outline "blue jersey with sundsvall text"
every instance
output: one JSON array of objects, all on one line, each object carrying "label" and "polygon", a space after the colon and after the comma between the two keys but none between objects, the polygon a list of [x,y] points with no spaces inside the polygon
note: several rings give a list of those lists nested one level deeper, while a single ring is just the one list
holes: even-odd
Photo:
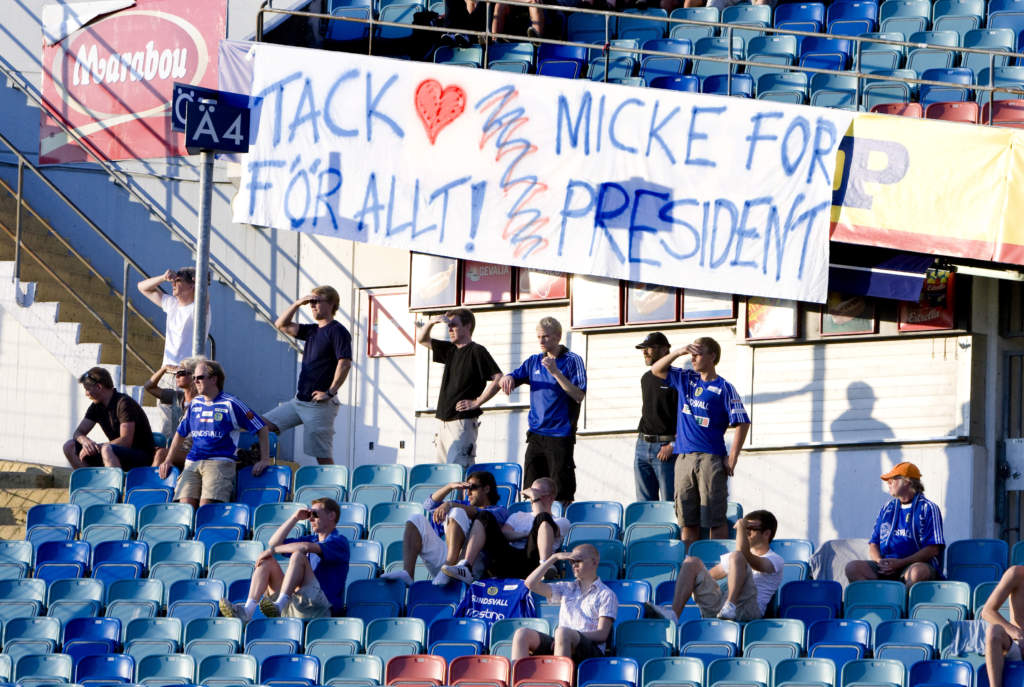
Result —
[{"label": "blue jersey with sundsvall text", "polygon": [[678,408],[675,453],[694,453],[699,452],[722,456],[728,455],[724,440],[724,432],[731,426],[750,422],[741,398],[733,386],[720,376],[706,383],[695,370],[672,367],[665,382],[676,390],[678,395]]},{"label": "blue jersey with sundsvall text", "polygon": [[[576,430],[576,420],[579,414],[579,405],[562,389],[557,380],[543,365],[544,353],[532,355],[510,374],[517,384],[530,384],[530,408],[528,416],[528,425],[530,432],[546,436],[559,437],[568,437],[574,435]],[[558,369],[574,386],[585,392],[587,385],[586,371],[583,359],[578,355],[561,346],[555,362]]]},{"label": "blue jersey with sundsvall text", "polygon": [[264,427],[264,422],[240,400],[229,394],[222,392],[211,402],[205,396],[199,395],[192,401],[176,432],[183,437],[191,436],[193,442],[187,460],[234,460],[239,433],[243,430],[257,432]]},{"label": "blue jersey with sundsvall text", "polygon": [[524,617],[537,617],[532,595],[522,580],[513,578],[505,579],[492,579],[475,580],[467,587],[453,617],[479,618],[489,623],[507,618]]}]

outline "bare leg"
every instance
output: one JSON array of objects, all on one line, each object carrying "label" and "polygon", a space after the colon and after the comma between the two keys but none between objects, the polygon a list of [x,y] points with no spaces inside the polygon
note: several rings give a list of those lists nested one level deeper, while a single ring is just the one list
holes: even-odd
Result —
[{"label": "bare leg", "polygon": [[466,535],[461,526],[453,519],[450,516],[445,523],[445,536],[447,548],[446,564],[450,565],[455,565],[459,560],[466,541]]},{"label": "bare leg", "polygon": [[319,465],[333,465],[334,463],[333,459],[329,457],[317,457],[317,461]]},{"label": "bare leg", "polygon": [[681,539],[686,545],[688,550],[689,545],[700,538],[700,526],[683,526],[681,532]]},{"label": "bare leg", "polygon": [[543,9],[535,7],[529,7],[528,11],[532,28],[538,38],[543,35],[544,27],[544,13]]},{"label": "bare leg", "polygon": [[419,532],[415,525],[407,521],[403,536],[403,568],[411,579],[415,574],[415,569],[416,561],[422,549],[422,540]]},{"label": "bare leg", "polygon": [[313,573],[307,554],[296,552],[291,555],[288,567],[278,587],[278,593],[291,594],[296,591],[309,581]]},{"label": "bare leg", "polygon": [[537,544],[540,560],[545,560],[553,554],[557,543],[554,529],[549,522],[544,522],[539,527],[537,533]]},{"label": "bare leg", "polygon": [[268,591],[275,595],[280,590],[283,577],[283,573],[278,563],[272,555],[260,561],[255,568],[247,599],[257,603],[264,595]]},{"label": "bare leg", "polygon": [[917,582],[922,581],[927,581],[933,579],[933,569],[929,564],[918,562],[909,566],[904,576],[906,587],[910,587]]},{"label": "bare leg", "polygon": [[195,510],[199,507],[200,503],[198,499],[188,498],[182,497],[179,501],[186,504],[190,506]]},{"label": "bare leg", "polygon": [[706,6],[706,0],[684,0],[684,7],[701,7]]},{"label": "bare leg", "polygon": [[202,506],[210,504],[213,504],[222,503],[222,501],[210,499],[202,499],[199,501],[199,505]]},{"label": "bare leg", "polygon": [[469,536],[466,542],[465,554],[464,557],[471,570],[483,547],[485,540],[485,530],[480,520],[475,520],[471,528]]},{"label": "bare leg", "polygon": [[850,561],[846,566],[845,571],[848,580],[852,582],[855,581],[879,579],[868,561],[862,560]]},{"label": "bare leg", "polygon": [[72,439],[63,444],[63,452],[68,462],[74,470],[85,466],[78,455],[78,448],[76,442]]},{"label": "bare leg", "polygon": [[727,601],[735,604],[739,594],[752,572],[743,554],[738,551],[735,551],[730,554],[730,562],[728,574],[728,594]]},{"label": "bare leg", "polygon": [[103,464],[108,467],[122,468],[122,467],[118,458],[109,444],[104,444],[101,448],[100,453]]},{"label": "bare leg", "polygon": [[511,657],[512,661],[531,655],[539,646],[541,641],[540,634],[535,630],[528,628],[518,628],[513,637],[512,644]]},{"label": "bare leg", "polygon": [[684,560],[676,580],[672,605],[673,610],[678,618],[691,596],[696,582],[696,577],[702,572],[707,573],[707,569],[699,558],[688,556]]},{"label": "bare leg", "polygon": [[728,538],[729,534],[729,524],[717,526],[710,529],[710,538],[715,539],[724,539]]},{"label": "bare leg", "polygon": [[571,657],[573,652],[580,640],[581,635],[578,631],[562,626],[556,628],[554,636],[554,656],[560,656]]}]

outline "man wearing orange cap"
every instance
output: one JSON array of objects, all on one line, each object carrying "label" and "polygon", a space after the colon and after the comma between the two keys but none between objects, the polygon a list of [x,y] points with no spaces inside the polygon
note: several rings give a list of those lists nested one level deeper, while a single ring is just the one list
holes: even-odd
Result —
[{"label": "man wearing orange cap", "polygon": [[869,544],[870,560],[851,561],[846,567],[846,574],[849,581],[880,579],[904,581],[908,588],[917,582],[941,578],[941,559],[945,545],[940,508],[923,496],[924,488],[918,467],[910,462],[902,462],[880,477],[886,482],[892,498],[882,509],[877,518]]}]

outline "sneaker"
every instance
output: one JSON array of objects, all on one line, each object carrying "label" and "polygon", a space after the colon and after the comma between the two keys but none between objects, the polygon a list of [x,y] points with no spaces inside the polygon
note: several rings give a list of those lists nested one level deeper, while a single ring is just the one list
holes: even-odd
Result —
[{"label": "sneaker", "polygon": [[264,597],[260,602],[259,607],[263,614],[268,618],[275,618],[281,615],[280,610],[274,602],[268,597]]},{"label": "sneaker", "polygon": [[672,607],[668,605],[659,606],[649,602],[645,604],[645,611],[648,610],[652,611],[656,616],[672,621],[674,623],[678,623],[678,618]]},{"label": "sneaker", "polygon": [[239,618],[245,625],[250,619],[250,615],[246,612],[244,604],[237,603],[233,604],[226,598],[221,598],[218,603],[220,612],[222,616],[230,618]]},{"label": "sneaker", "polygon": [[467,565],[443,565],[441,570],[447,577],[458,580],[468,585],[473,583],[474,577],[471,571]]},{"label": "sneaker", "polygon": [[471,47],[472,43],[470,37],[465,34],[455,34],[455,47],[460,48],[467,48]]},{"label": "sneaker", "polygon": [[401,582],[402,583],[408,586],[412,585],[413,581],[410,575],[403,569],[393,571],[382,574],[381,579]]},{"label": "sneaker", "polygon": [[449,578],[442,568],[435,576],[432,582],[433,585],[437,586],[441,586],[445,585],[449,582]]},{"label": "sneaker", "polygon": [[720,610],[717,615],[718,619],[735,620],[737,613],[737,607],[731,602],[727,601]]}]

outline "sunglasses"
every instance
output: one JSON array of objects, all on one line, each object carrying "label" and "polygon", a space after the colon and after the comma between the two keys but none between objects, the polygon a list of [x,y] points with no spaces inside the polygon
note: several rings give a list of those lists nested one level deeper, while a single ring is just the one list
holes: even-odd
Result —
[{"label": "sunglasses", "polygon": [[195,381],[214,380],[214,376],[211,374],[196,374],[192,377]]},{"label": "sunglasses", "polygon": [[312,510],[310,512],[309,519],[318,519],[320,518],[322,514],[320,511]]},{"label": "sunglasses", "polygon": [[93,376],[89,373],[83,373],[79,378],[79,383],[86,384],[100,384],[102,381]]},{"label": "sunglasses", "polygon": [[174,377],[178,378],[179,377],[183,377],[188,376],[191,374],[186,370],[179,370],[174,373]]},{"label": "sunglasses", "polygon": [[474,491],[483,487],[485,485],[483,485],[476,483],[469,483],[468,487],[466,488],[470,491]]},{"label": "sunglasses", "polygon": [[760,532],[765,531],[765,528],[764,528],[760,526],[752,526],[748,525],[745,529],[749,532]]}]

